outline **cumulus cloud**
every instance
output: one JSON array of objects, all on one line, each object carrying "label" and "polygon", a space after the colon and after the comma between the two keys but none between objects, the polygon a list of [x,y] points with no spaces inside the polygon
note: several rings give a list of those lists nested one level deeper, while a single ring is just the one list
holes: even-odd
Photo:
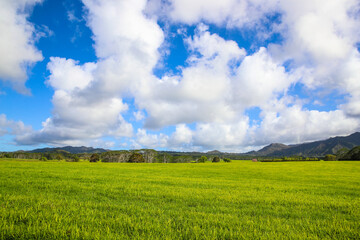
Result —
[{"label": "cumulus cloud", "polygon": [[20,135],[25,134],[31,131],[32,130],[31,126],[27,126],[21,121],[15,121],[7,119],[7,116],[4,114],[0,114],[0,136],[7,135],[7,134],[12,135]]},{"label": "cumulus cloud", "polygon": [[163,40],[163,35],[162,31],[155,21],[146,17],[142,12],[146,4],[146,0],[132,1],[106,1],[84,0],[84,4],[89,11],[87,18],[88,23],[94,34],[96,54],[99,62],[80,64],[75,60],[55,57],[51,58],[48,67],[51,74],[47,82],[55,91],[52,101],[54,108],[52,112],[52,116],[45,121],[42,129],[17,139],[20,144],[33,144],[42,143],[79,145],[105,136],[124,137],[130,137],[133,133],[133,126],[123,118],[122,114],[128,110],[127,104],[123,102],[122,97],[128,95],[130,91],[135,91],[143,82],[152,77],[152,70],[156,64],[159,54],[157,50]]},{"label": "cumulus cloud", "polygon": [[147,148],[163,148],[168,146],[168,141],[169,137],[167,135],[161,134],[150,134],[144,129],[138,129],[136,136],[136,141],[133,141],[133,145],[137,148],[144,146]]},{"label": "cumulus cloud", "polygon": [[48,64],[48,68],[51,74],[49,80],[46,82],[50,85],[55,89],[61,89],[66,91],[81,90],[89,86],[89,84],[93,81],[94,77],[93,76],[93,72],[96,68],[96,63],[86,63],[83,65],[79,65],[75,60],[56,57],[51,57]]},{"label": "cumulus cloud", "polygon": [[345,135],[350,134],[359,129],[360,123],[359,119],[347,117],[345,113],[341,110],[327,111],[309,110],[305,108],[300,104],[286,98],[270,101],[264,108],[261,114],[262,116],[262,123],[254,129],[255,138],[254,141],[257,145],[263,145],[272,142],[295,143],[301,143],[307,141],[312,141],[326,138],[332,136]]},{"label": "cumulus cloud", "polygon": [[193,131],[189,127],[184,124],[180,124],[176,126],[176,127],[174,132],[169,136],[165,134],[161,133],[159,134],[155,133],[153,134],[149,133],[144,129],[138,129],[137,133],[135,137],[132,141],[133,148],[167,148],[179,150],[186,150],[193,149]]},{"label": "cumulus cloud", "polygon": [[275,58],[280,57],[282,61],[290,60],[293,61],[292,67],[298,74],[301,78],[301,82],[309,89],[323,88],[336,90],[340,94],[349,95],[347,103],[338,107],[342,110],[344,110],[348,117],[355,116],[359,116],[359,104],[360,88],[359,81],[360,57],[357,45],[360,40],[360,17],[359,12],[360,6],[357,0],[347,0],[343,1],[335,0],[329,1],[303,1],[300,3],[297,1],[280,1],[280,6],[284,12],[282,25],[283,31],[281,32],[285,38],[285,42],[281,45],[274,46],[270,47],[271,51]]},{"label": "cumulus cloud", "polygon": [[199,146],[205,149],[211,149],[228,150],[232,151],[239,148],[239,146],[247,145],[246,138],[248,134],[249,128],[248,120],[245,116],[244,119],[239,120],[238,122],[228,123],[214,123],[198,124],[196,129],[194,132],[194,145]]},{"label": "cumulus cloud", "polygon": [[192,140],[192,136],[193,134],[189,127],[188,127],[184,124],[180,124],[176,126],[176,129],[174,133],[172,134],[171,139],[172,145],[175,145],[190,144]]},{"label": "cumulus cloud", "polygon": [[256,106],[261,106],[265,104],[270,100],[287,91],[290,85],[296,81],[295,77],[285,71],[285,69],[281,64],[274,61],[266,49],[262,47],[254,54],[246,57],[242,63],[236,71],[236,75],[233,80],[234,84],[233,93],[235,102],[240,103],[246,108]]},{"label": "cumulus cloud", "polygon": [[125,121],[121,115],[122,112],[127,111],[128,107],[121,99],[115,97],[109,98],[94,99],[92,95],[82,95],[76,87],[74,91],[66,91],[67,85],[64,85],[65,89],[60,89],[55,91],[52,101],[54,105],[53,116],[47,119],[43,124],[43,128],[39,131],[33,132],[18,138],[17,141],[21,144],[30,144],[28,145],[43,143],[58,145],[83,145],[94,139],[100,138],[104,136],[127,137],[132,136],[133,129],[131,124]]},{"label": "cumulus cloud", "polygon": [[145,117],[144,113],[141,111],[137,111],[133,113],[134,117],[136,121],[140,121],[144,119]]},{"label": "cumulus cloud", "polygon": [[187,0],[169,0],[169,6],[165,10],[169,12],[168,15],[174,21],[189,24],[195,24],[202,21],[219,25],[225,25],[232,28],[250,27],[254,27],[262,19],[268,14],[276,12],[278,3],[278,0],[266,0],[268,1],[260,0],[225,0],[221,1],[213,0],[199,0],[195,1]]},{"label": "cumulus cloud", "polygon": [[[346,134],[359,130],[360,102],[360,55],[356,45],[360,42],[359,5],[357,0],[300,1],[292,0],[240,0],[206,1],[171,0],[166,2],[157,0],[117,1],[83,0],[88,12],[87,23],[93,32],[97,62],[81,64],[75,60],[53,57],[47,67],[51,74],[47,82],[55,91],[52,101],[54,106],[52,116],[44,122],[42,130],[19,137],[18,141],[24,144],[42,143],[63,144],[78,144],[88,141],[96,142],[104,136],[123,137],[134,137],[131,141],[133,147],[213,150],[241,151],[252,146],[259,146],[272,142],[295,143]],[[193,35],[188,35],[183,31],[179,31],[188,52],[188,57],[184,66],[179,67],[180,74],[166,73],[160,78],[153,74],[154,68],[159,66],[165,41],[167,32],[158,25],[158,17],[167,24],[181,24],[197,26]],[[330,111],[309,110],[302,105],[303,100],[289,94],[290,90],[298,82],[310,92],[322,89],[332,89],[347,96],[345,103]],[[271,44],[262,41],[248,52],[237,43],[210,31],[206,24],[214,24],[221,27],[258,30],[262,36],[256,34],[255,38],[269,37],[276,32],[282,40]],[[129,107],[125,99],[132,99],[136,108],[131,110],[136,121],[144,121],[144,125],[136,130],[123,116]],[[254,124],[245,111],[254,107],[260,109],[259,121]],[[175,130],[168,134],[151,132],[171,125]],[[278,21],[272,22],[267,18],[279,14]]]},{"label": "cumulus cloud", "polygon": [[[262,145],[273,141],[277,142],[296,143],[324,138],[331,136],[348,134],[359,129],[359,93],[359,52],[356,45],[360,41],[359,28],[359,3],[353,0],[341,1],[337,0],[327,1],[255,1],[251,3],[246,1],[181,1],[173,0],[165,9],[169,10],[168,17],[174,21],[194,25],[202,21],[228,27],[247,27],[261,24],[268,15],[274,13],[281,14],[281,21],[275,23],[271,31],[276,31],[283,37],[283,41],[277,45],[270,44],[269,48],[261,47],[253,54],[245,56],[232,55],[241,61],[240,66],[231,69],[227,68],[230,57],[226,58],[227,48],[218,43],[212,44],[218,36],[208,33],[205,25],[199,25],[195,36],[187,41],[190,50],[196,53],[188,59],[190,66],[182,70],[182,76],[167,76],[161,80],[170,94],[158,94],[164,97],[163,101],[156,99],[156,106],[151,106],[150,100],[145,108],[151,113],[147,121],[148,127],[182,123],[199,122],[193,131],[191,144],[204,147],[218,147],[224,149]],[[299,100],[286,104],[288,89],[299,81],[311,91],[318,89],[335,89],[340,94],[348,94],[347,103],[338,106],[338,110],[328,111],[308,110],[301,105]],[[243,110],[252,107],[257,107],[261,109],[260,123],[252,128],[244,119]],[[188,82],[190,87],[185,91],[189,96],[180,92]],[[169,116],[168,120],[157,118],[157,115]],[[243,124],[240,126],[234,125],[234,119]],[[223,79],[218,84],[210,79]],[[212,93],[203,97],[202,91]],[[217,119],[216,110],[223,119]],[[204,81],[196,85],[199,78]],[[200,113],[203,118],[197,117],[196,113]],[[178,116],[180,111],[185,116]],[[274,104],[270,110],[269,103]],[[237,12],[233,9],[244,9]],[[216,46],[221,46],[218,52]],[[176,90],[171,90],[172,84]],[[230,75],[231,70],[236,74]],[[205,108],[212,105],[212,109]],[[172,104],[171,99],[177,104]],[[220,56],[225,56],[222,60]]]},{"label": "cumulus cloud", "polygon": [[154,80],[149,87],[153,91],[150,91],[146,94],[135,96],[140,107],[146,109],[149,116],[146,120],[145,126],[151,128],[159,128],[169,125],[174,125],[182,123],[217,121],[220,122],[235,118],[236,113],[229,102],[231,99],[231,69],[228,64],[239,61],[245,56],[245,50],[241,48],[233,41],[227,41],[216,34],[210,34],[205,25],[199,25],[196,31],[196,35],[185,40],[191,53],[188,59],[189,66],[182,69],[181,76],[165,76],[161,79]]},{"label": "cumulus cloud", "polygon": [[33,7],[37,3],[41,2],[41,0],[16,0],[12,1],[0,1],[0,31],[2,35],[0,39],[0,80],[10,83],[11,86],[19,92],[24,94],[28,94],[31,92],[24,86],[27,79],[27,73],[28,67],[43,59],[41,52],[33,45],[36,38],[35,30],[34,26],[27,21],[26,9]]}]

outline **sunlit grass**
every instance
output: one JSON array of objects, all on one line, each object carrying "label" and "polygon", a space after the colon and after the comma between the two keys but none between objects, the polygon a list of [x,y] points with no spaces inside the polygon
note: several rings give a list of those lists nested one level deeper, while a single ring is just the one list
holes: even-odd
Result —
[{"label": "sunlit grass", "polygon": [[360,162],[322,162],[254,163],[246,161],[234,161],[230,163],[180,164],[144,164],[40,162],[12,161],[0,161],[0,238],[5,239],[126,239],[130,238],[137,239],[360,239]]}]

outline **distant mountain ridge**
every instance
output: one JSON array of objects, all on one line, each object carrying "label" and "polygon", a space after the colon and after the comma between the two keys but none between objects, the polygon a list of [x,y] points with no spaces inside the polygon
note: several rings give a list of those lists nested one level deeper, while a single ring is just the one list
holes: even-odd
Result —
[{"label": "distant mountain ridge", "polygon": [[31,151],[29,151],[27,152],[36,153],[54,152],[59,151],[65,151],[73,154],[84,153],[100,153],[110,151],[102,148],[95,148],[82,146],[80,147],[64,146],[66,147],[51,148],[47,148],[35,149]]},{"label": "distant mountain ridge", "polygon": [[356,132],[348,136],[342,137],[335,137],[324,140],[317,141],[300,144],[294,145],[275,144],[271,144],[257,151],[248,152],[247,154],[258,156],[274,156],[272,157],[281,156],[299,156],[312,157],[323,156],[327,154],[335,154],[339,150],[343,148],[352,149],[352,148],[360,145],[360,132]]},{"label": "distant mountain ridge", "polygon": [[218,154],[222,154],[222,152],[217,150],[212,150],[214,151],[209,151],[205,153],[210,154],[214,154],[214,155]]},{"label": "distant mountain ridge", "polygon": [[274,153],[275,152],[281,151],[287,149],[291,147],[289,146],[284,144],[278,143],[273,143],[263,148],[258,151],[252,151],[248,153],[247,154],[259,156],[268,156]]},{"label": "distant mountain ridge", "polygon": [[[360,132],[356,132],[348,136],[342,137],[335,137],[324,140],[317,141],[305,143],[294,145],[287,145],[279,143],[273,143],[257,151],[253,151],[245,153],[224,153],[217,150],[210,151],[206,153],[194,152],[180,152],[178,153],[182,155],[186,154],[209,155],[227,155],[225,154],[236,156],[234,155],[251,156],[266,156],[272,157],[293,156],[316,157],[324,156],[327,154],[334,154],[341,149],[346,148],[350,150],[351,149],[357,146],[360,146]],[[26,151],[32,153],[40,153],[61,151],[65,151],[73,154],[86,153],[101,153],[109,151],[111,150],[100,148],[95,148],[82,146],[80,147],[65,146],[67,147],[49,148],[45,148],[37,149],[30,151]],[[163,151],[162,153],[176,154],[178,152],[167,151]]]}]

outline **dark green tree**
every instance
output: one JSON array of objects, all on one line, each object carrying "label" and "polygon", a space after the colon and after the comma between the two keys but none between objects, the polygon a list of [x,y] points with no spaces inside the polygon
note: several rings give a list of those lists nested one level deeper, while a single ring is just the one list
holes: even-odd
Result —
[{"label": "dark green tree", "polygon": [[100,159],[100,157],[98,153],[95,153],[90,156],[90,160],[88,161],[93,162],[98,162]]},{"label": "dark green tree", "polygon": [[144,158],[140,153],[134,152],[130,157],[128,161],[128,162],[133,163],[141,163],[145,162],[145,159]]},{"label": "dark green tree", "polygon": [[348,148],[342,148],[338,150],[335,155],[336,155],[337,159],[342,159],[348,154],[349,150]]},{"label": "dark green tree", "polygon": [[75,162],[79,162],[80,160],[79,156],[75,155],[72,156],[72,161]]},{"label": "dark green tree", "polygon": [[360,160],[360,146],[352,148],[347,154],[346,154],[340,159],[344,160]]},{"label": "dark green tree", "polygon": [[324,158],[325,161],[336,161],[336,156],[331,154],[327,154]]},{"label": "dark green tree", "polygon": [[205,156],[201,156],[198,160],[199,163],[204,163],[209,159]]},{"label": "dark green tree", "polygon": [[217,156],[215,156],[212,160],[212,162],[220,162],[220,158]]}]

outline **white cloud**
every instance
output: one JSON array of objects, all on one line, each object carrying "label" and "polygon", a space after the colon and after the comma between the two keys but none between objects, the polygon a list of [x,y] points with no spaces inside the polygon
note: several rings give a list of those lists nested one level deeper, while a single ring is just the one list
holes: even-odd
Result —
[{"label": "white cloud", "polygon": [[249,128],[248,119],[244,118],[239,120],[238,122],[228,123],[214,123],[198,124],[194,133],[194,145],[199,146],[203,148],[208,150],[215,149],[224,151],[231,150],[229,151],[239,150],[240,146],[247,146],[246,139],[248,132]]},{"label": "white cloud", "polygon": [[67,13],[67,17],[70,22],[78,22],[83,21],[77,17],[74,10],[68,10]]},{"label": "white cloud", "polygon": [[19,92],[26,94],[31,92],[24,86],[27,79],[27,69],[35,63],[43,59],[41,52],[33,45],[36,37],[34,26],[29,23],[26,18],[27,17],[25,9],[29,8],[42,1],[38,0],[15,0],[11,1],[0,1],[0,30],[1,34],[0,43],[0,79],[6,82],[9,82],[11,86]]},{"label": "white cloud", "polygon": [[137,111],[133,113],[134,117],[136,121],[140,121],[144,119],[145,117],[144,113],[141,111]]},{"label": "white cloud", "polygon": [[41,130],[33,132],[18,138],[17,139],[20,144],[25,144],[29,145],[43,143],[58,145],[83,145],[92,140],[100,138],[104,136],[127,137],[132,136],[133,129],[131,124],[125,121],[120,114],[128,109],[127,105],[117,98],[111,98],[95,99],[91,96],[79,96],[77,93],[67,92],[63,90],[56,90],[52,101],[54,105],[53,116],[45,121]]},{"label": "white cloud", "polygon": [[[172,9],[169,15],[173,20],[189,24],[195,24],[200,21],[204,21],[220,25],[240,28],[249,25],[259,25],[266,14],[276,12],[281,14],[281,22],[276,24],[270,31],[278,31],[284,39],[280,44],[270,46],[270,50],[262,48],[255,54],[246,56],[238,69],[234,83],[231,87],[235,87],[234,96],[238,103],[240,109],[252,106],[258,106],[265,109],[262,114],[263,121],[256,134],[253,144],[260,144],[261,137],[265,141],[276,141],[297,142],[307,140],[313,140],[330,136],[347,134],[359,129],[359,121],[355,118],[360,114],[359,55],[356,45],[360,40],[359,2],[355,0],[335,0],[327,1],[323,0],[313,1],[309,0],[303,1],[290,0],[268,1],[253,1],[251,7],[247,1],[182,1],[172,0],[171,5]],[[323,89],[335,89],[341,94],[348,94],[348,102],[338,107],[344,110],[336,110],[328,112],[312,111],[304,109],[300,106],[286,106],[279,112],[266,111],[266,103],[276,100],[282,92],[286,94],[289,87],[300,80],[310,90]],[[282,65],[289,60],[291,72],[287,73]],[[232,11],[232,9],[246,9],[246,11]],[[267,7],[259,7],[257,11],[253,7],[262,5]],[[263,135],[274,136],[272,139]],[[235,107],[236,103],[230,106]],[[227,132],[223,130],[223,134]]]},{"label": "white cloud", "polygon": [[89,85],[93,80],[93,72],[96,68],[96,63],[87,63],[83,65],[78,65],[78,62],[71,59],[67,59],[56,57],[51,57],[48,64],[48,68],[51,74],[48,83],[55,89],[59,89],[67,91],[81,90],[89,86]]},{"label": "white cloud", "polygon": [[327,138],[331,136],[334,136],[350,134],[360,129],[360,123],[359,119],[349,118],[340,110],[326,112],[322,112],[315,110],[307,110],[298,105],[285,106],[280,103],[280,106],[273,106],[269,109],[264,110],[263,114],[263,120],[260,126],[256,130],[256,137],[255,141],[256,145],[267,144],[270,142],[295,143],[301,143],[307,141],[313,141]]},{"label": "white cloud", "polygon": [[342,85],[340,89],[344,89],[343,91],[349,95],[348,102],[340,107],[344,110],[347,115],[358,118],[360,115],[360,52],[355,52],[346,62],[339,67],[339,71],[337,72],[338,78],[342,80],[340,83]]},{"label": "white cloud", "polygon": [[167,147],[168,145],[168,141],[169,137],[167,135],[161,134],[150,134],[144,129],[138,129],[136,136],[136,141],[133,142],[133,145],[137,147],[135,148],[140,148],[138,147],[143,146],[147,148],[160,148]]},{"label": "white cloud", "polygon": [[231,84],[231,63],[240,61],[245,55],[245,50],[240,48],[234,41],[227,41],[215,34],[210,34],[205,25],[199,25],[195,36],[186,40],[188,46],[192,53],[188,58],[189,66],[182,69],[182,76],[166,76],[161,79],[154,80],[147,89],[152,89],[145,94],[136,96],[137,102],[141,108],[145,108],[149,116],[146,120],[145,126],[151,128],[158,128],[169,125],[174,125],[182,123],[201,122],[222,122],[234,118],[236,114],[230,103],[232,87]]},{"label": "white cloud", "polygon": [[343,79],[338,79],[336,75],[341,69],[341,65],[349,60],[354,51],[357,52],[355,45],[360,39],[360,30],[359,15],[355,16],[349,13],[354,9],[359,8],[358,2],[353,0],[336,0],[326,1],[322,0],[316,1],[304,1],[300,2],[291,0],[287,1],[280,1],[280,7],[284,11],[280,31],[284,38],[284,44],[270,47],[270,49],[274,57],[280,57],[282,61],[290,60],[293,61],[293,68],[302,69],[303,83],[310,88],[325,87],[339,88]]},{"label": "white cloud", "polygon": [[285,12],[282,25],[287,30],[282,32],[286,40],[284,44],[273,48],[274,55],[284,55],[283,60],[290,59],[294,62],[293,66],[301,78],[303,83],[310,89],[322,88],[335,90],[342,94],[349,95],[348,102],[339,107],[350,117],[359,116],[360,112],[359,104],[360,88],[359,83],[360,55],[356,46],[360,39],[360,6],[358,1],[354,0],[309,1],[300,2],[296,1],[281,1],[281,6]]},{"label": "white cloud", "polygon": [[192,141],[193,134],[190,128],[188,127],[184,124],[180,124],[176,126],[176,128],[175,132],[171,135],[170,140],[170,145],[174,147],[179,146],[183,146],[181,145],[187,144],[189,145]]},{"label": "white cloud", "polygon": [[196,24],[199,22],[203,21],[220,25],[226,25],[229,27],[236,27],[253,26],[267,14],[275,11],[278,0],[266,0],[268,1],[260,0],[225,0],[221,1],[213,0],[199,0],[195,1],[189,0],[170,0],[170,6],[164,10],[168,11],[171,19],[178,22],[182,22],[188,24]]},{"label": "white cloud", "polygon": [[51,74],[47,83],[56,90],[52,100],[54,107],[52,115],[43,125],[42,129],[17,139],[22,144],[50,143],[58,145],[67,144],[80,145],[106,136],[123,137],[131,137],[133,133],[132,124],[127,122],[121,114],[129,109],[122,99],[123,96],[128,96],[130,91],[136,91],[142,83],[152,77],[152,69],[156,64],[159,57],[158,49],[163,41],[163,35],[162,31],[155,21],[146,17],[142,12],[146,4],[146,0],[130,1],[106,1],[84,0],[85,5],[89,11],[87,22],[94,34],[96,53],[99,59],[97,63],[87,63],[80,65],[76,60],[53,57],[48,65]]},{"label": "white cloud", "polygon": [[169,136],[165,134],[161,133],[157,134],[152,134],[148,133],[145,129],[138,129],[136,136],[136,138],[132,140],[132,144],[133,148],[166,148],[176,150],[189,150],[189,148],[193,148],[192,144],[193,138],[192,140],[193,132],[189,127],[184,124],[180,124],[176,126],[175,131]]},{"label": "white cloud", "polygon": [[[43,129],[18,138],[20,143],[82,144],[86,142],[95,142],[104,136],[123,137],[134,137],[131,141],[133,147],[184,149],[214,149],[236,151],[273,142],[295,143],[346,134],[359,130],[360,102],[360,54],[355,45],[360,41],[360,29],[358,13],[353,9],[359,9],[357,0],[320,0],[314,1],[278,0],[268,1],[260,0],[250,1],[244,0],[204,1],[173,0],[166,4],[157,0],[118,1],[82,0],[88,10],[87,23],[93,32],[98,62],[81,64],[75,60],[53,57],[48,65],[51,74],[47,83],[56,90],[52,100],[54,107],[52,115],[44,124]],[[160,79],[153,75],[154,68],[159,66],[164,46],[164,32],[157,23],[157,18],[167,14],[163,20],[168,24],[175,22],[197,25],[193,36],[186,36],[186,31],[179,31],[189,52],[185,66],[180,68],[180,74],[166,74]],[[275,31],[284,39],[276,44],[255,47],[250,55],[234,41],[226,40],[210,31],[203,22],[239,29],[257,29],[266,38]],[[303,100],[289,95],[289,89],[297,83],[302,83],[309,92],[320,89],[336,89],[340,93],[348,96],[346,103],[331,111],[325,112],[303,108]],[[128,108],[124,98],[134,100],[135,109],[131,109],[137,122],[144,119],[144,127],[134,131],[132,125],[126,121],[122,115]],[[259,122],[254,125],[245,110],[257,106],[261,112]],[[149,129],[161,129],[169,126],[176,126],[174,133],[149,133]],[[271,24],[265,19],[272,13],[280,13],[279,22]],[[191,130],[187,124],[195,124],[195,129]]]},{"label": "white cloud", "polygon": [[236,75],[234,80],[234,96],[235,102],[242,105],[246,108],[256,106],[262,106],[270,100],[277,97],[278,94],[282,94],[286,92],[290,85],[296,81],[296,78],[287,73],[282,65],[274,61],[265,48],[260,48],[258,52],[246,57],[242,63],[236,71]]},{"label": "white cloud", "polygon": [[31,131],[32,130],[31,126],[27,126],[21,121],[15,121],[7,119],[6,115],[4,114],[0,114],[0,136],[7,135],[7,134],[12,135],[20,135],[25,134]]}]

